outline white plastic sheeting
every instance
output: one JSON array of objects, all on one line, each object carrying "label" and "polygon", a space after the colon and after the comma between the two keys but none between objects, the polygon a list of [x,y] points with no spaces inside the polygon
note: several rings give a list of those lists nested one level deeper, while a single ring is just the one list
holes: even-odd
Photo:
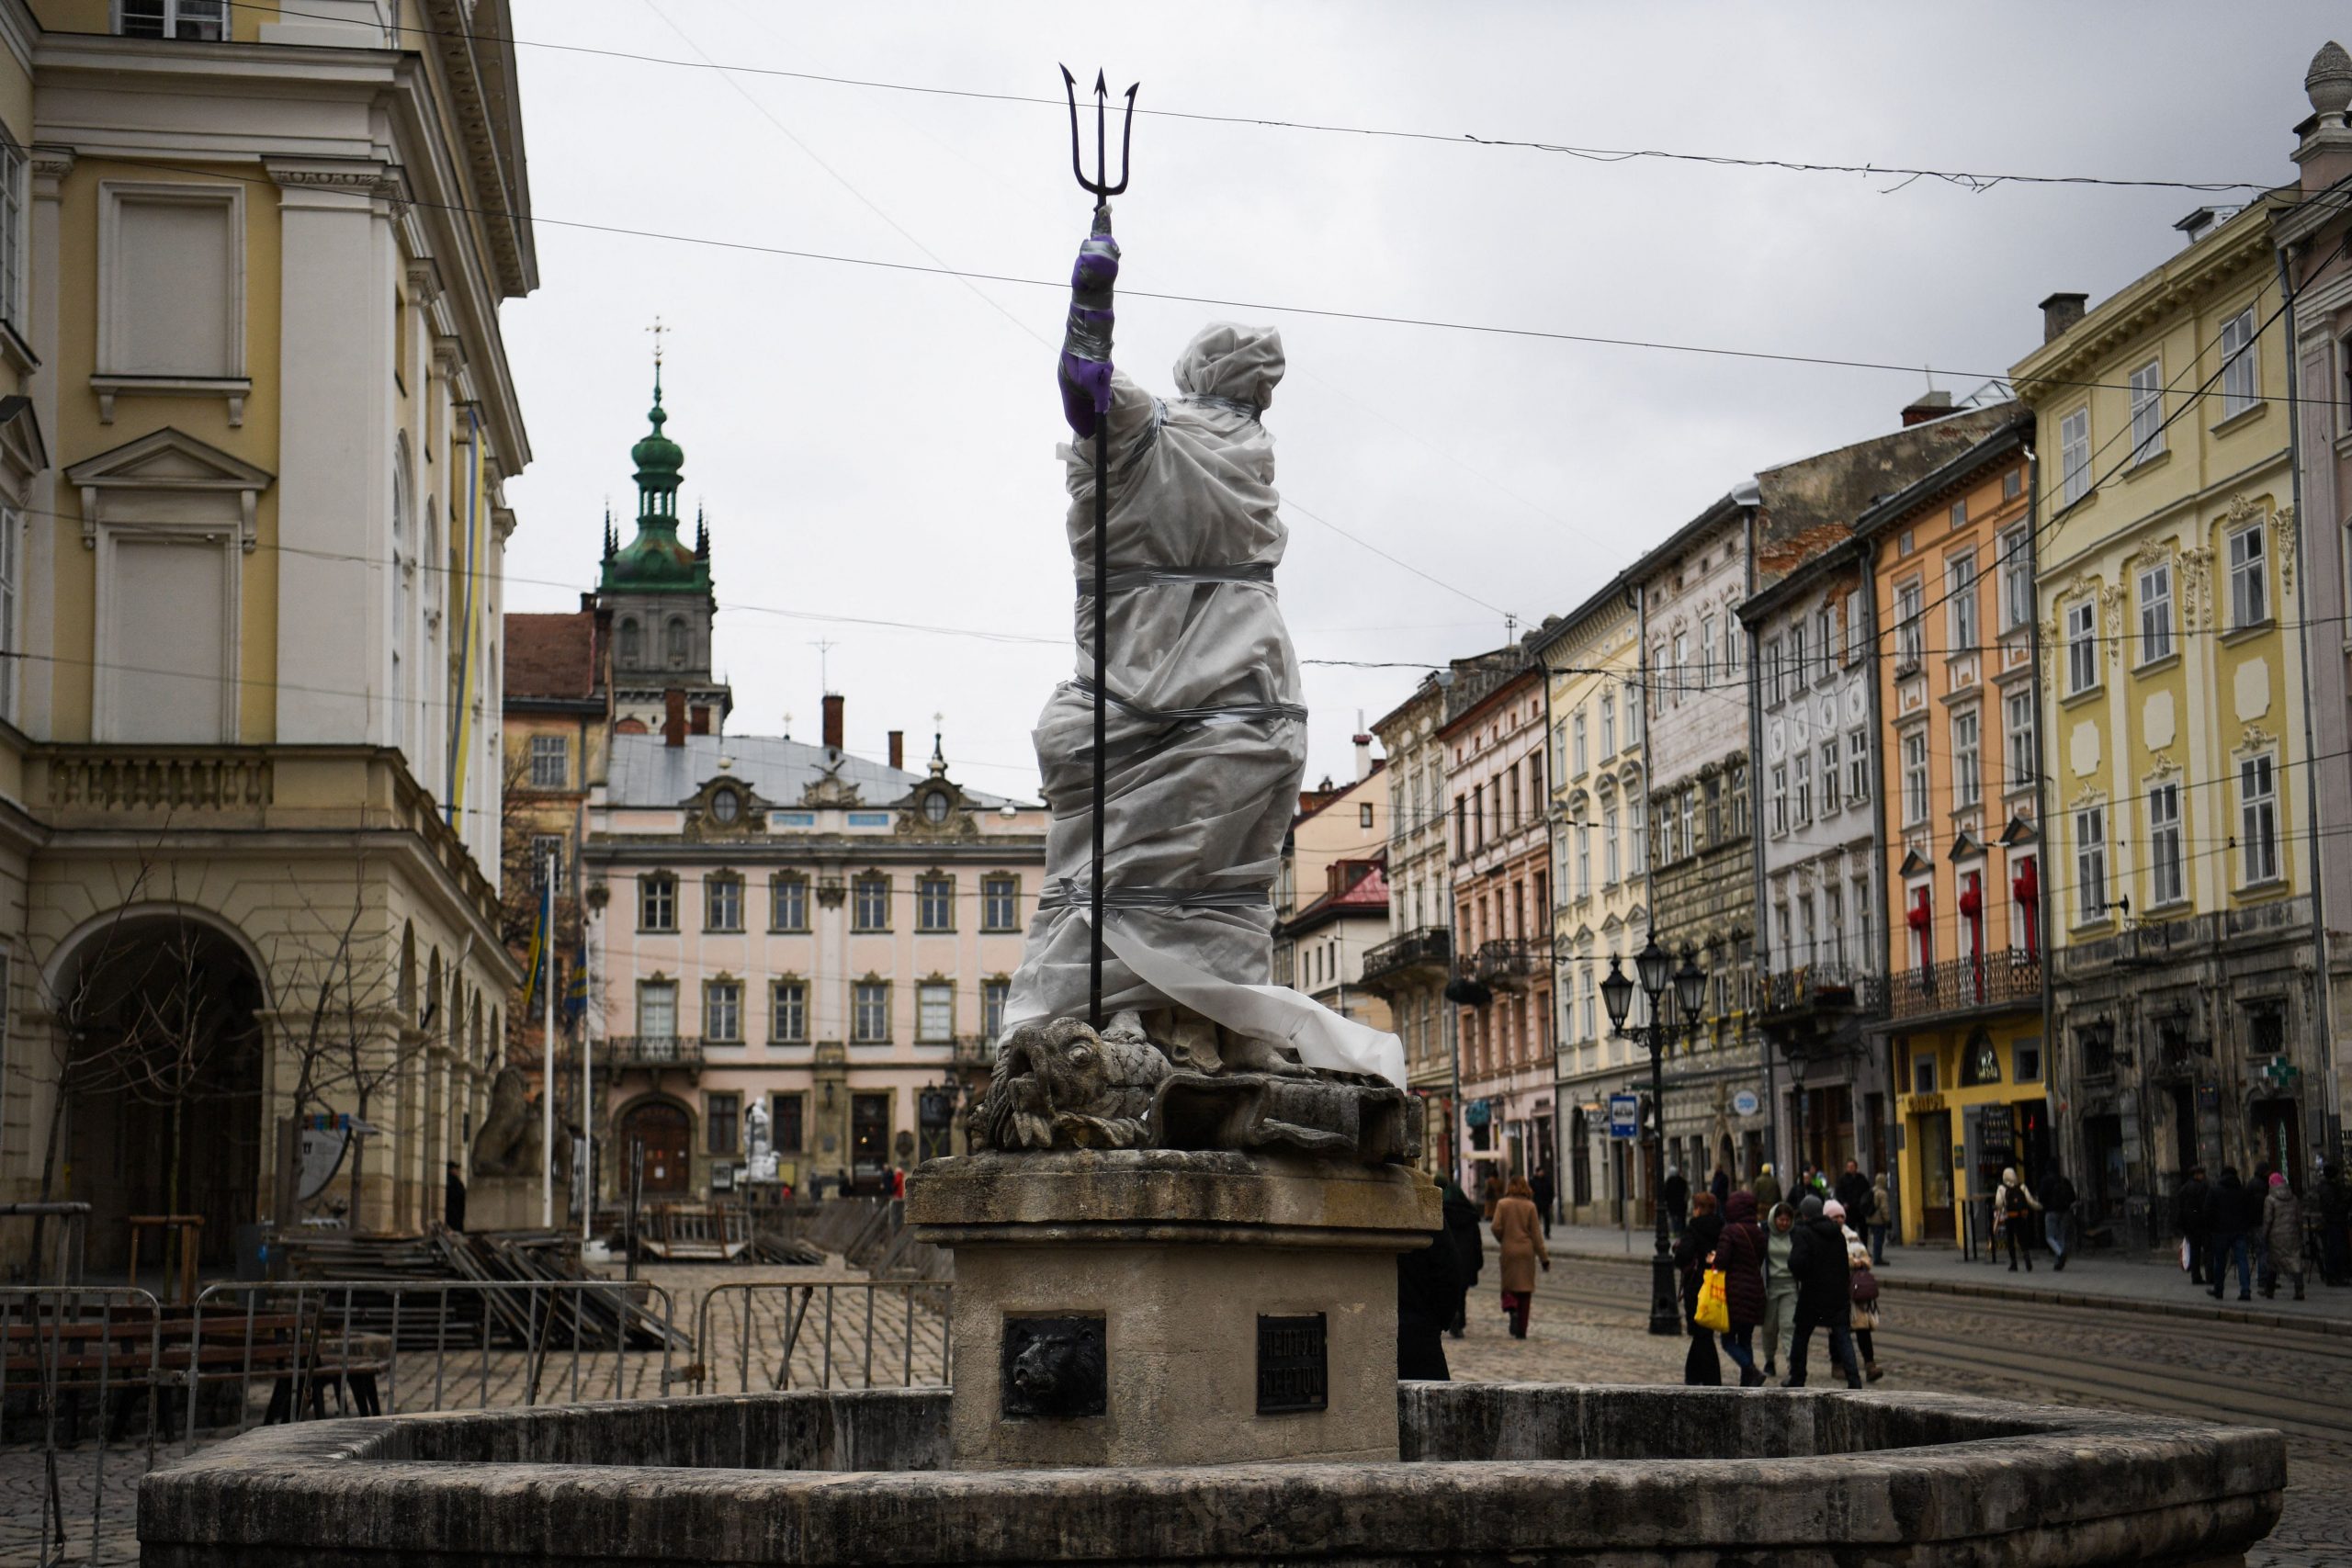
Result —
[{"label": "white plastic sheeting", "polygon": [[[1109,429],[1109,631],[1103,1003],[1106,1014],[1179,1004],[1238,1033],[1288,1045],[1306,1066],[1406,1080],[1397,1037],[1343,1019],[1298,991],[1271,984],[1272,884],[1306,762],[1306,728],[1297,665],[1271,580],[1287,540],[1278,512],[1272,437],[1258,420],[1284,368],[1276,331],[1216,323],[1196,335],[1174,367],[1179,399],[1163,402],[1114,375]],[[1006,1022],[1086,1015],[1089,998],[1088,897],[1092,830],[1092,598],[1081,590],[1076,614],[1080,679],[1056,688],[1034,731],[1051,818],[1046,892],[1008,1001]],[[1093,443],[1065,445],[1070,550],[1084,591],[1093,562]]]}]

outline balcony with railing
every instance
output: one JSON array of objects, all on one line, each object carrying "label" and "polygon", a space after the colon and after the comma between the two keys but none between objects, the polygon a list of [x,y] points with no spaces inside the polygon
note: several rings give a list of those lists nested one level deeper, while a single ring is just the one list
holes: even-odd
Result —
[{"label": "balcony with railing", "polygon": [[1401,934],[1367,950],[1362,964],[1360,984],[1369,990],[1390,992],[1417,984],[1441,984],[1450,974],[1452,958],[1451,931],[1442,927],[1422,927]]},{"label": "balcony with railing", "polygon": [[1524,990],[1551,971],[1552,943],[1548,938],[1493,939],[1480,945],[1474,957],[1473,971],[1478,982],[1493,989]]},{"label": "balcony with railing", "polygon": [[1872,976],[1843,963],[1826,961],[1759,976],[1759,1010],[1768,1023],[1774,1015],[1821,1008],[1859,1009],[1867,1006]]},{"label": "balcony with railing", "polygon": [[598,1066],[610,1072],[634,1069],[650,1070],[675,1067],[699,1070],[705,1060],[703,1038],[671,1035],[649,1036],[611,1036],[600,1043],[597,1053]]},{"label": "balcony with railing", "polygon": [[2041,997],[2043,964],[2039,953],[2013,949],[1970,957],[1955,958],[1896,973],[1886,979],[1885,1017],[1896,1021],[2038,1005]]}]

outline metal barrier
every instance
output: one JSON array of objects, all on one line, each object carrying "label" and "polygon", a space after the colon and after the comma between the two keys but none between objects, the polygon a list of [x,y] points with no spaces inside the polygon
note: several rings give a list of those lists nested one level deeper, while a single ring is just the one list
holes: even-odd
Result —
[{"label": "metal barrier", "polygon": [[109,1450],[130,1412],[126,1407],[142,1387],[148,1403],[143,1469],[153,1469],[161,1418],[164,1312],[151,1292],[128,1287],[0,1287],[0,1442],[15,1436],[16,1417],[28,1416],[38,1427],[41,1459],[38,1559],[44,1565],[63,1562],[68,1546],[67,1503],[61,1472],[61,1452],[79,1446],[83,1395],[91,1397],[98,1434],[91,1475],[90,1555],[98,1555]]},{"label": "metal barrier", "polygon": [[[750,1282],[720,1284],[707,1290],[698,1307],[694,1339],[698,1357],[684,1374],[696,1392],[751,1392],[755,1357],[769,1391],[794,1388],[796,1357],[804,1362],[799,1387],[948,1386],[953,1377],[948,1326],[954,1285],[946,1280],[870,1280],[830,1283]],[[897,1381],[878,1386],[875,1380],[877,1344],[882,1349],[885,1376],[895,1360]],[[736,1375],[732,1391],[726,1387],[725,1369],[730,1351]],[[898,1296],[877,1316],[876,1294]],[[771,1297],[778,1303],[760,1310]]]},{"label": "metal barrier", "polygon": [[[672,1359],[680,1344],[670,1292],[644,1281],[415,1281],[350,1280],[219,1284],[205,1289],[195,1306],[198,1333],[224,1323],[239,1354],[234,1370],[219,1375],[238,1382],[235,1431],[250,1429],[254,1384],[266,1377],[272,1392],[263,1422],[324,1416],[327,1395],[334,1394],[338,1414],[396,1414],[401,1411],[537,1404],[551,1364],[568,1353],[568,1375],[557,1373],[566,1399],[582,1398],[584,1363],[587,1395],[624,1399],[648,1396],[628,1376],[633,1347],[641,1370],[659,1362],[653,1398],[682,1379]],[[424,1380],[430,1368],[430,1403],[402,1402]],[[184,1449],[194,1442],[198,1401],[189,1401]]]}]

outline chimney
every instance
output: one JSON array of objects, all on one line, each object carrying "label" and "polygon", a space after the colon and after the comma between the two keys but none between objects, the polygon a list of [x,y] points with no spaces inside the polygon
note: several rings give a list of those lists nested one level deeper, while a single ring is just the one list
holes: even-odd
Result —
[{"label": "chimney", "polygon": [[2074,292],[2057,292],[2047,297],[2040,305],[2044,318],[2044,344],[2054,341],[2081,321],[2086,313],[2087,294]]},{"label": "chimney", "polygon": [[1352,738],[1355,755],[1355,778],[1360,783],[1372,775],[1372,737],[1365,733],[1357,733]]},{"label": "chimney", "polygon": [[664,716],[662,730],[665,747],[675,749],[683,746],[686,729],[684,692],[681,689],[673,688],[664,692]]},{"label": "chimney", "polygon": [[822,697],[822,743],[829,749],[839,750],[843,748],[844,716],[844,698],[839,694],[829,693]]},{"label": "chimney", "polygon": [[888,761],[889,768],[895,771],[904,771],[904,731],[894,729],[888,734]]},{"label": "chimney", "polygon": [[1953,398],[1948,390],[1931,389],[1922,393],[1901,412],[1901,426],[1907,428],[1948,415],[1953,412]]}]

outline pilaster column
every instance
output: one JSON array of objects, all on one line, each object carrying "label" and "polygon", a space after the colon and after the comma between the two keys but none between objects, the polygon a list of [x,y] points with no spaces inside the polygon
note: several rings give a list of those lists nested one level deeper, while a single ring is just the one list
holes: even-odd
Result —
[{"label": "pilaster column", "polygon": [[[23,381],[44,440],[55,442],[59,429],[59,299],[62,272],[60,207],[62,186],[77,159],[71,149],[36,145],[30,160],[31,209],[26,269],[28,344],[40,363]],[[59,517],[61,489],[55,462],[33,479],[29,502],[33,510],[25,531],[20,604],[22,648],[33,651],[81,655],[82,649],[58,649],[54,610],[58,558],[55,544],[68,525]],[[71,668],[41,658],[16,661],[18,727],[38,739],[54,737],[55,683],[59,671]]]}]

